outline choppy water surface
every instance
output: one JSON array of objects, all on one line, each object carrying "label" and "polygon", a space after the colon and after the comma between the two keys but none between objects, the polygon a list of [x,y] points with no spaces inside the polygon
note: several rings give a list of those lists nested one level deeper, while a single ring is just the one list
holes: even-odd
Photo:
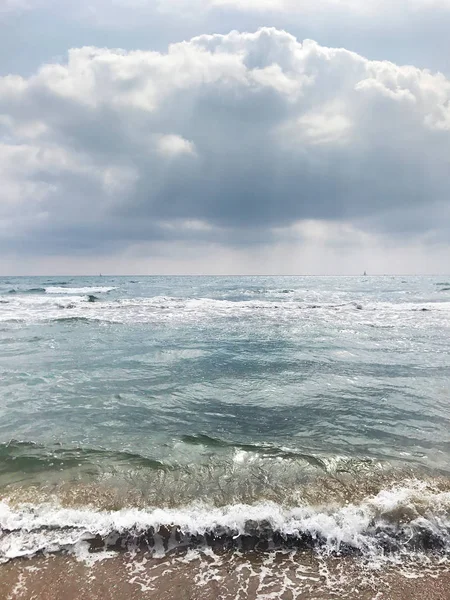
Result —
[{"label": "choppy water surface", "polygon": [[96,537],[111,541],[133,538],[164,548],[207,544],[255,548],[268,543],[286,547],[314,547],[330,553],[354,551],[369,556],[437,553],[446,558],[450,546],[450,277],[320,277],[139,277],[59,278],[0,278],[0,486],[4,500],[0,504],[0,560],[73,546]]}]

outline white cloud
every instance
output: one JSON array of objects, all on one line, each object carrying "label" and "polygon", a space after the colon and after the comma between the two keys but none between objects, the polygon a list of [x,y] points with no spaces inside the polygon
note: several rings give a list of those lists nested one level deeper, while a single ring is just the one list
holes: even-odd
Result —
[{"label": "white cloud", "polygon": [[[0,148],[0,211],[21,248],[34,253],[58,252],[57,242],[71,249],[95,252],[107,243],[122,250],[133,244],[210,241],[228,248],[273,246],[282,230],[287,237],[292,224],[346,224],[342,245],[352,229],[360,245],[377,246],[366,235],[408,236],[422,242],[430,232],[433,239],[447,239],[450,228],[449,215],[444,208],[450,193],[448,175],[450,144],[450,82],[444,76],[409,66],[372,61],[346,49],[328,48],[311,41],[301,43],[283,30],[263,29],[255,33],[232,32],[227,35],[203,35],[169,47],[167,53],[88,48],[71,49],[66,63],[47,64],[30,77],[11,76],[0,78],[0,133],[4,141]],[[315,236],[312,248],[325,243],[332,230],[328,225],[322,238]]]},{"label": "white cloud", "polygon": [[164,156],[173,157],[184,154],[195,155],[195,147],[193,143],[185,139],[182,136],[171,134],[160,136],[157,143],[159,152]]},{"label": "white cloud", "polygon": [[287,135],[289,129],[291,133],[290,139],[296,144],[300,143],[301,138],[313,144],[321,144],[344,143],[350,140],[351,136],[352,121],[345,108],[334,103],[328,106],[324,106],[318,111],[313,109],[303,115],[293,123],[289,123],[287,127],[283,127],[281,133],[283,137]]}]

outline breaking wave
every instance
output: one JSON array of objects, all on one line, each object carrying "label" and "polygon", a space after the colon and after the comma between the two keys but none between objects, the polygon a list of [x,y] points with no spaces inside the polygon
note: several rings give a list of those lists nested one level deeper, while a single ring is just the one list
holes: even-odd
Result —
[{"label": "breaking wave", "polygon": [[216,550],[227,550],[231,549],[265,551],[275,548],[298,548],[311,549],[322,555],[335,555],[358,554],[370,560],[381,560],[387,555],[394,554],[400,557],[423,553],[446,555],[450,552],[450,493],[437,490],[424,482],[410,481],[405,484],[382,490],[376,495],[364,498],[361,502],[338,506],[328,505],[323,506],[301,505],[287,508],[273,502],[265,502],[214,507],[200,504],[173,509],[154,507],[143,509],[131,508],[114,511],[101,511],[90,508],[65,508],[56,504],[17,505],[6,500],[0,501],[0,561],[4,562],[18,557],[34,555],[41,552],[76,551],[78,545],[88,543],[92,551],[99,548],[121,550],[140,545],[151,552],[168,553],[175,549],[186,549],[208,546]]}]

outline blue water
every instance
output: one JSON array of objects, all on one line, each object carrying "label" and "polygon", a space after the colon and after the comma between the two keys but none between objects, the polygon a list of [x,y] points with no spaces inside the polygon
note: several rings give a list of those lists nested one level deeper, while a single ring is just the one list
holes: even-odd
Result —
[{"label": "blue water", "polygon": [[335,457],[392,461],[444,472],[450,471],[450,283],[441,277],[77,277],[0,278],[0,442],[33,442],[48,448],[130,453],[168,466],[203,462],[213,456],[227,457],[245,446],[258,446],[263,453],[291,451],[327,459]]}]

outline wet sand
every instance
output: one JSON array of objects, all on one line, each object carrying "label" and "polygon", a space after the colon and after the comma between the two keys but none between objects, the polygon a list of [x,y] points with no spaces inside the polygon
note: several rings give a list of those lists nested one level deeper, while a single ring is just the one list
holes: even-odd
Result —
[{"label": "wet sand", "polygon": [[168,599],[183,600],[288,600],[343,598],[367,600],[450,600],[450,573],[448,567],[431,563],[421,570],[401,567],[393,567],[372,571],[363,570],[356,560],[350,558],[330,559],[324,562],[309,553],[292,556],[281,555],[227,556],[187,554],[161,559],[154,559],[143,553],[117,553],[108,557],[90,564],[62,554],[30,559],[17,559],[0,567],[0,598],[7,600],[102,600],[110,598],[116,600]]}]

